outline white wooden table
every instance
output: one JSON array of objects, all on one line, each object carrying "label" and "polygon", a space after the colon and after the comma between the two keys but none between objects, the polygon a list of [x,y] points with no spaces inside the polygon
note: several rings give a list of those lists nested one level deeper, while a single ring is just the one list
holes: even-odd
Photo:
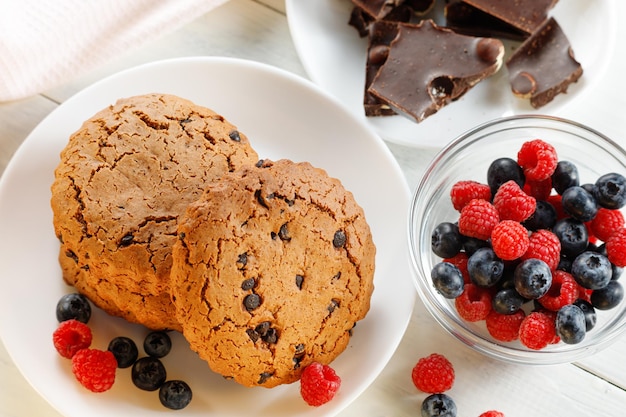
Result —
[{"label": "white wooden table", "polygon": [[[545,367],[529,367],[507,364],[484,357],[461,344],[432,324],[432,319],[418,302],[407,332],[395,355],[380,376],[355,402],[342,412],[340,416],[419,416],[419,406],[425,395],[418,393],[411,382],[410,371],[417,359],[433,352],[443,353],[454,363],[457,374],[456,383],[449,393],[455,400],[462,417],[477,416],[488,409],[499,409],[508,417],[543,416],[589,416],[618,417],[626,414],[626,336],[595,357],[579,363]],[[65,100],[91,83],[120,70],[150,61],[174,57],[204,55],[241,57],[267,63],[306,77],[290,38],[283,0],[233,0],[179,30],[64,85],[34,97],[14,102],[0,103],[0,173],[4,169],[16,149],[36,125]],[[59,417],[58,413],[43,400],[20,374],[0,343],[0,416]],[[589,102],[589,106],[565,115],[595,127],[626,145],[623,124],[626,101],[618,84],[604,83],[604,90],[596,92],[597,100]],[[403,170],[410,187],[414,187],[435,151],[388,144]],[[422,340],[420,351],[414,348],[416,340]],[[626,67],[617,73],[623,74]]]}]

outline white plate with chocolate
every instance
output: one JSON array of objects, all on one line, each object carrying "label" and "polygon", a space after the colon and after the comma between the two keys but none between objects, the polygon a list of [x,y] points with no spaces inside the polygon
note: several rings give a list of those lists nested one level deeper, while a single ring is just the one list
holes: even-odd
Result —
[{"label": "white plate with chocolate", "polygon": [[[383,139],[393,143],[416,147],[440,148],[455,137],[475,125],[498,117],[516,114],[558,114],[602,78],[614,49],[617,30],[615,20],[606,18],[615,14],[615,1],[595,2],[592,7],[585,0],[526,0],[521,10],[500,10],[497,2],[486,0],[445,1],[441,0],[406,0],[402,6],[375,8],[384,3],[364,0],[326,0],[310,1],[286,0],[287,14],[294,43],[307,73],[312,80],[344,102],[358,116],[367,120]],[[482,37],[494,39],[500,48],[492,48],[486,53],[475,50]],[[531,25],[521,11],[535,6],[542,17]],[[386,29],[385,25],[396,25],[397,29]],[[406,51],[415,51],[415,57],[408,56]],[[472,62],[477,70],[469,73]],[[432,31],[431,22],[437,26]]]}]

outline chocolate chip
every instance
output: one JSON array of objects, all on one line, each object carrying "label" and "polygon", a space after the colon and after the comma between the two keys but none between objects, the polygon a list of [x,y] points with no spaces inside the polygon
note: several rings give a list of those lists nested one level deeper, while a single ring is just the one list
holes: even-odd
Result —
[{"label": "chocolate chip", "polygon": [[275,328],[269,328],[265,333],[265,334],[261,336],[262,340],[267,343],[272,344],[276,343],[278,339],[278,334]]},{"label": "chocolate chip", "polygon": [[271,322],[267,321],[261,323],[255,327],[255,331],[261,336],[264,336],[270,328],[271,326]]},{"label": "chocolate chip", "polygon": [[239,132],[236,130],[234,130],[229,133],[229,135],[230,139],[237,142],[241,142],[239,141],[241,140]]},{"label": "chocolate chip", "polygon": [[130,245],[133,241],[134,237],[131,233],[127,234],[121,238],[119,246],[122,247],[124,247]]},{"label": "chocolate chip", "polygon": [[341,230],[339,230],[335,232],[333,239],[333,245],[335,248],[339,248],[344,246],[346,242],[346,237],[345,233]]},{"label": "chocolate chip", "polygon": [[302,289],[302,285],[304,280],[304,277],[301,275],[296,275],[295,279],[296,285],[300,290]]},{"label": "chocolate chip", "polygon": [[304,353],[305,345],[301,343],[295,346],[295,353],[296,355],[300,355]]},{"label": "chocolate chip", "polygon": [[340,270],[339,272],[332,277],[332,280],[336,280],[340,279],[340,278],[342,274]]},{"label": "chocolate chip", "polygon": [[260,337],[260,335],[255,330],[251,329],[247,329],[246,332],[249,337],[252,341],[253,343],[257,341]]},{"label": "chocolate chip", "polygon": [[261,298],[259,295],[255,294],[248,294],[244,299],[243,303],[246,309],[249,311],[255,310],[257,308],[261,305]]},{"label": "chocolate chip", "polygon": [[504,52],[504,48],[501,41],[494,38],[483,38],[477,43],[476,48],[476,53],[480,59],[487,63],[494,63],[501,59]]},{"label": "chocolate chip", "polygon": [[267,196],[263,196],[261,190],[256,190],[254,195],[256,199],[260,205],[266,208],[269,208],[267,201],[268,199],[272,199],[274,197],[273,194],[271,194]]},{"label": "chocolate chip", "polygon": [[256,281],[254,278],[251,278],[244,280],[241,285],[241,288],[244,290],[249,290],[253,289],[256,285]]},{"label": "chocolate chip", "polygon": [[237,264],[241,264],[240,270],[241,269],[247,265],[248,257],[246,251],[238,256]]},{"label": "chocolate chip", "polygon": [[69,250],[68,249],[65,253],[65,255],[73,260],[77,263],[78,263],[78,257],[73,251]]},{"label": "chocolate chip", "polygon": [[281,240],[286,241],[290,241],[291,239],[291,237],[289,235],[288,227],[287,226],[287,222],[280,227],[278,234]]},{"label": "chocolate chip", "polygon": [[259,168],[263,167],[264,161],[265,160],[261,159],[260,160],[259,159],[255,165],[255,167]]},{"label": "chocolate chip", "polygon": [[371,48],[368,52],[368,61],[370,65],[381,65],[387,60],[389,53],[389,46],[385,45],[376,45]]},{"label": "chocolate chip", "polygon": [[335,309],[339,307],[340,303],[339,300],[335,299],[332,299],[331,302],[327,308],[327,309],[330,313],[334,312]]},{"label": "chocolate chip", "polygon": [[273,376],[273,373],[268,372],[264,372],[260,374],[260,378],[259,379],[258,384],[262,384],[266,382],[269,378]]},{"label": "chocolate chip", "polygon": [[184,129],[185,127],[184,125],[193,121],[192,120],[191,118],[186,118],[184,119],[179,121],[180,126]]}]

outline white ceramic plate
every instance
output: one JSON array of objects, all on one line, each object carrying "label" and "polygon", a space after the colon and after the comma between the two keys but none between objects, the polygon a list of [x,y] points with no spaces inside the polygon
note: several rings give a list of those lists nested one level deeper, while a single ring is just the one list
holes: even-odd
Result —
[{"label": "white ceramic plate", "polygon": [[[568,94],[557,96],[554,101],[538,110],[533,109],[525,100],[518,99],[511,94],[505,66],[495,75],[477,85],[458,101],[450,104],[418,124],[401,116],[379,117],[368,118],[368,122],[384,139],[397,144],[419,147],[440,148],[460,134],[481,123],[503,116],[525,113],[534,114],[538,113],[558,115],[563,108],[572,104],[583,91],[592,90],[594,84],[602,79],[618,37],[616,19],[616,0],[595,1],[581,0],[561,0],[551,12],[569,38],[577,59],[583,67],[584,74],[579,81],[568,88]],[[358,36],[356,29],[348,25],[352,4],[350,0],[286,0],[286,8],[290,30],[299,56],[309,77],[324,89],[337,97],[361,118],[365,118],[362,103],[366,56],[367,40]],[[506,59],[516,44],[507,41]]]},{"label": "white ceramic plate", "polygon": [[[339,393],[330,403],[318,408],[308,407],[300,397],[298,383],[271,389],[242,387],[215,374],[192,352],[180,334],[174,334],[174,351],[164,359],[169,377],[186,380],[193,389],[194,397],[190,405],[176,414],[182,416],[328,416],[336,414],[357,398],[376,377],[391,357],[406,330],[415,300],[408,264],[406,242],[406,221],[410,194],[401,171],[383,142],[373,132],[332,97],[320,91],[314,84],[278,69],[247,61],[225,58],[188,58],[157,62],[125,71],[97,83],[74,96],[50,114],[28,137],[13,158],[0,181],[0,228],[4,237],[0,244],[0,272],[3,300],[0,304],[0,333],[8,351],[21,371],[40,394],[65,416],[151,416],[166,412],[159,402],[157,392],[144,392],[132,386],[129,369],[118,370],[117,382],[110,391],[100,394],[90,393],[78,384],[71,373],[70,361],[59,357],[52,344],[51,336],[56,326],[55,307],[60,295],[73,291],[63,283],[57,260],[58,244],[53,232],[49,190],[60,151],[84,120],[121,97],[152,92],[175,94],[214,109],[246,133],[260,156],[272,159],[287,158],[298,161],[307,160],[341,180],[364,208],[378,249],[376,262],[375,289],[369,314],[357,327],[349,347],[332,365],[343,380]],[[93,346],[106,350],[109,339],[128,334],[140,344],[146,332],[143,328],[109,316],[98,310],[90,322],[95,334]]]}]

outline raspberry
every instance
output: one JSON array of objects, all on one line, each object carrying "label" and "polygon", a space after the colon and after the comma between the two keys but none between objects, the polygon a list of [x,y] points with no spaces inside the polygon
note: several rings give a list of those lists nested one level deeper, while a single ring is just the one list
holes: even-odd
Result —
[{"label": "raspberry", "polygon": [[537,200],[547,200],[551,194],[552,190],[552,181],[550,177],[546,179],[539,181],[527,180],[524,185],[523,190],[528,195],[533,197]]},{"label": "raspberry", "polygon": [[469,322],[476,322],[485,319],[491,310],[491,295],[488,289],[479,287],[473,284],[466,284],[463,293],[455,299],[455,306],[460,316],[465,320]]},{"label": "raspberry", "polygon": [[577,288],[578,290],[578,299],[581,299],[585,301],[590,302],[591,300],[591,295],[594,291],[591,289],[586,288],[578,284]]},{"label": "raspberry", "polygon": [[605,246],[608,258],[610,262],[619,267],[626,267],[626,227],[621,228],[616,230],[609,238],[606,242]]},{"label": "raspberry", "polygon": [[453,367],[449,360],[441,354],[434,353],[426,357],[420,359],[414,367],[412,371],[412,379],[415,386],[422,392],[431,394],[442,393],[450,389],[454,383],[455,375]]},{"label": "raspberry", "polygon": [[493,204],[496,209],[501,220],[514,220],[520,222],[524,221],[534,213],[536,206],[536,199],[525,193],[515,181],[510,180],[501,185],[498,190],[494,195]]},{"label": "raspberry", "polygon": [[546,294],[536,300],[545,308],[552,311],[557,311],[564,306],[572,303],[579,298],[579,286],[571,274],[565,271],[557,270],[552,273],[552,283],[550,288]]},{"label": "raspberry", "polygon": [[558,160],[557,152],[553,146],[546,142],[540,139],[535,139],[524,143],[518,152],[517,159],[518,164],[522,167],[527,180],[540,181],[550,177],[554,172],[556,168]]},{"label": "raspberry", "polygon": [[465,284],[470,283],[471,281],[467,266],[468,262],[468,256],[466,252],[459,252],[454,256],[449,258],[445,258],[441,261],[450,263],[457,267],[461,271],[463,278]]},{"label": "raspberry", "polygon": [[504,220],[494,227],[491,236],[492,246],[493,250],[498,257],[503,260],[513,260],[519,258],[525,253],[529,246],[529,239],[528,232],[522,224],[516,221],[510,220]]},{"label": "raspberry", "polygon": [[549,230],[541,229],[531,234],[529,238],[529,245],[527,250],[521,258],[523,260],[534,258],[542,260],[548,265],[551,270],[555,270],[560,262],[560,257],[561,245],[557,236]]},{"label": "raspberry", "polygon": [[539,350],[556,341],[558,336],[556,335],[554,318],[544,312],[534,311],[527,315],[521,323],[519,333],[519,339],[522,344],[530,349]]},{"label": "raspberry", "polygon": [[621,211],[604,208],[600,207],[594,219],[590,223],[588,229],[590,229],[591,233],[600,240],[606,242],[614,231],[623,227],[625,223],[624,217]]},{"label": "raspberry", "polygon": [[495,207],[487,201],[479,199],[473,199],[465,205],[460,214],[458,224],[460,233],[466,236],[486,240],[489,238],[493,229],[499,221],[499,216]]},{"label": "raspberry", "polygon": [[464,181],[460,181],[454,184],[451,189],[450,195],[453,206],[457,211],[461,211],[466,204],[473,199],[480,199],[490,201],[491,199],[491,193],[490,188],[487,184],[483,184],[475,181],[468,180]]},{"label": "raspberry", "polygon": [[115,380],[117,364],[113,353],[107,350],[104,351],[96,349],[82,349],[75,354],[72,359],[72,371],[77,379],[84,387],[93,392],[103,392],[109,390],[112,386]]},{"label": "raspberry", "polygon": [[496,340],[506,342],[517,340],[519,336],[519,331],[521,324],[525,317],[525,312],[521,309],[512,314],[501,314],[492,310],[485,319],[486,327],[490,335]]},{"label": "raspberry", "polygon": [[557,216],[557,220],[559,220],[569,216],[565,211],[563,208],[561,195],[557,194],[553,194],[548,197],[547,202],[551,204],[554,208],[556,212]]},{"label": "raspberry", "polygon": [[84,323],[75,319],[71,319],[61,322],[53,334],[53,342],[56,349],[61,356],[65,358],[71,359],[79,350],[87,348],[91,345],[92,339],[92,333],[89,327]]},{"label": "raspberry", "polygon": [[332,368],[327,365],[323,365],[320,363],[314,362],[307,366],[302,373],[300,381],[301,385],[300,389],[301,395],[307,404],[317,407],[326,403],[332,399],[340,388],[341,380]]},{"label": "raspberry", "polygon": [[481,414],[479,417],[505,417],[505,415],[501,412],[494,410],[489,410],[491,411],[487,411]]}]

